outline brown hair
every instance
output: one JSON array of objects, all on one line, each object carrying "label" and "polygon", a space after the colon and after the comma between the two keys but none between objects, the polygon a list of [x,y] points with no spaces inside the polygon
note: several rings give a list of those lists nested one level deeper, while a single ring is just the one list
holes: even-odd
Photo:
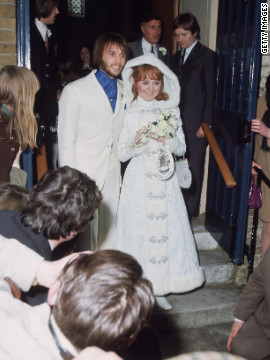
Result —
[{"label": "brown hair", "polygon": [[163,91],[164,87],[164,81],[162,72],[156,67],[153,66],[148,64],[145,64],[134,67],[133,68],[133,72],[131,76],[133,79],[132,91],[134,95],[133,101],[134,100],[138,97],[138,93],[136,85],[137,82],[142,81],[146,79],[157,80],[161,81],[161,87],[160,92],[155,99],[159,101],[164,100],[168,100],[169,98],[168,94]]},{"label": "brown hair", "polygon": [[116,350],[128,344],[140,331],[149,320],[154,304],[154,298],[151,283],[142,277],[142,269],[138,262],[130,255],[117,250],[100,250],[90,255],[86,255],[66,265],[59,278],[61,283],[56,302],[52,312],[57,323],[62,332],[71,342],[74,346],[81,350],[88,346],[97,346],[104,350]]},{"label": "brown hair", "polygon": [[96,41],[94,46],[93,55],[93,62],[96,67],[98,67],[103,63],[102,58],[103,52],[106,46],[110,46],[114,45],[120,48],[126,55],[126,59],[127,61],[129,51],[128,46],[126,40],[122,35],[115,33],[107,33],[99,36]]},{"label": "brown hair", "polygon": [[29,200],[30,194],[29,190],[20,186],[14,184],[8,183],[2,183],[4,184],[0,184],[0,210],[16,210],[20,213],[26,207]]},{"label": "brown hair", "polygon": [[14,129],[15,133],[16,139],[18,141],[22,149],[25,149],[28,145],[32,148],[36,147],[36,143],[37,125],[33,110],[35,95],[39,88],[39,82],[35,74],[30,70],[26,68],[10,65],[3,67],[0,73],[0,115],[1,121],[8,123],[7,132],[7,137],[11,136]]},{"label": "brown hair", "polygon": [[36,0],[35,3],[35,15],[39,20],[42,16],[42,18],[46,18],[50,16],[54,8],[54,7],[58,7],[60,2],[59,0]]},{"label": "brown hair", "polygon": [[78,232],[82,231],[85,227],[93,218],[93,214],[98,207],[102,198],[102,195],[95,182],[85,174],[76,169],[67,166],[63,166],[55,170],[48,170],[36,185],[31,192],[30,198],[27,207],[23,210],[21,221],[26,226],[30,226],[35,233],[41,233],[49,239],[57,240],[61,237],[66,238],[72,230]]},{"label": "brown hair", "polygon": [[60,84],[61,85],[65,86],[66,85],[70,82],[77,80],[78,78],[74,71],[72,62],[68,59],[67,58],[63,58],[58,61],[58,76]]},{"label": "brown hair", "polygon": [[197,32],[196,38],[199,40],[200,38],[200,27],[198,22],[195,16],[191,13],[185,13],[178,15],[174,20],[172,25],[173,29],[174,30],[175,30],[180,27],[184,29],[184,30],[191,31],[191,35],[192,33],[193,35]]}]

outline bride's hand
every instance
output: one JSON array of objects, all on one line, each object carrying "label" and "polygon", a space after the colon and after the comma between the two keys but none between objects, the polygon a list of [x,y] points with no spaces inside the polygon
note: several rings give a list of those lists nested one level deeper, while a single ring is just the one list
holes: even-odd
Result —
[{"label": "bride's hand", "polygon": [[145,130],[147,130],[147,127],[145,126],[143,127],[137,131],[134,139],[134,142],[137,144],[140,142],[141,138],[142,135]]},{"label": "bride's hand", "polygon": [[159,142],[162,142],[164,144],[166,143],[166,139],[163,135],[163,137],[157,137],[159,138],[154,137],[154,134],[152,133],[148,133],[147,135],[148,137],[153,139]]},{"label": "bride's hand", "polygon": [[163,143],[164,145],[166,142],[166,138],[164,137],[158,137],[160,138],[156,138],[156,140]]}]

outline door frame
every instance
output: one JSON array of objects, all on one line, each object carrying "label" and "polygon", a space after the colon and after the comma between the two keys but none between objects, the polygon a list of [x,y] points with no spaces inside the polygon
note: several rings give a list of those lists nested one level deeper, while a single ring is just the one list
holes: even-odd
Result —
[{"label": "door frame", "polygon": [[[17,47],[17,65],[24,67],[31,68],[30,61],[30,19],[29,0],[16,0],[16,25]],[[22,153],[22,167],[27,173],[27,180],[26,187],[31,190],[33,186],[33,152],[32,150]]]}]

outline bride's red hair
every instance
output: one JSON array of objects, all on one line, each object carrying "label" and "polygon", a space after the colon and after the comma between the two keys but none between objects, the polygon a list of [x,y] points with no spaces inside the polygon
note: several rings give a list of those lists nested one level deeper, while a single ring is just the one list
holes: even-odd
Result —
[{"label": "bride's red hair", "polygon": [[133,67],[133,72],[131,76],[133,79],[132,91],[134,96],[133,100],[135,100],[138,96],[137,85],[136,87],[137,82],[142,81],[146,79],[155,80],[157,80],[161,81],[161,88],[159,93],[156,98],[157,101],[165,100],[165,101],[169,99],[169,95],[163,91],[164,87],[163,73],[156,67],[153,66],[149,64],[145,64]]}]

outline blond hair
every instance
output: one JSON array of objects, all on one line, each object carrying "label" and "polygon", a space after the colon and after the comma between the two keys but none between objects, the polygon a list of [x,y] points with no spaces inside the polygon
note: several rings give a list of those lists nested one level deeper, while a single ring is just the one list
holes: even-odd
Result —
[{"label": "blond hair", "polygon": [[7,137],[11,136],[14,129],[16,139],[24,150],[28,145],[32,148],[36,147],[37,123],[33,111],[35,96],[40,87],[39,82],[35,74],[27,68],[9,65],[2,68],[0,72],[0,121],[7,122]]},{"label": "blond hair", "polygon": [[144,64],[137,66],[133,67],[133,72],[131,76],[133,77],[133,81],[132,90],[134,96],[133,100],[135,100],[138,96],[137,86],[137,82],[142,81],[146,79],[157,80],[161,81],[161,86],[160,91],[156,98],[156,100],[160,101],[161,100],[168,100],[169,98],[168,94],[163,91],[164,87],[163,73],[156,67],[153,66],[149,64]]}]

